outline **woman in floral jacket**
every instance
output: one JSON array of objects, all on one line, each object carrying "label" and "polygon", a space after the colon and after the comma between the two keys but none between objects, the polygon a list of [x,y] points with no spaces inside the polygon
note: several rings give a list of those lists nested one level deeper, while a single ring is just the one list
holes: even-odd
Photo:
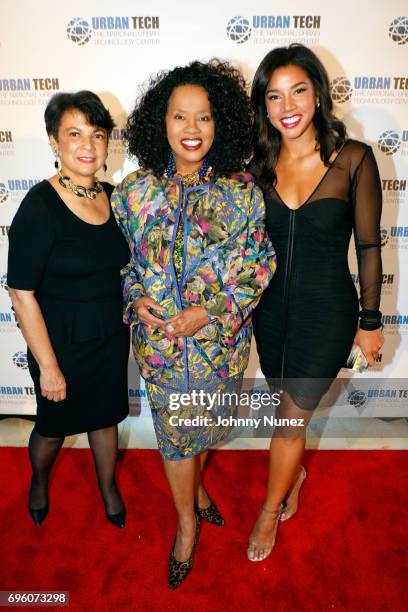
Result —
[{"label": "woman in floral jacket", "polygon": [[[179,518],[178,530],[169,562],[169,588],[176,588],[189,573],[201,518],[218,525],[224,525],[223,518],[203,487],[200,476],[208,449],[227,436],[231,429],[229,425],[217,425],[219,417],[230,417],[235,407],[219,400],[223,393],[238,392],[249,357],[251,334],[251,313],[276,269],[274,252],[265,232],[262,192],[253,183],[250,174],[232,174],[242,169],[250,152],[251,112],[243,78],[228,64],[214,60],[206,65],[198,62],[157,75],[129,118],[127,134],[129,152],[137,157],[143,168],[126,177],[113,194],[113,210],[131,249],[132,261],[123,271],[126,322],[134,327],[132,337],[134,354],[145,382],[159,447]],[[193,390],[204,391],[219,399],[210,407],[194,398]]]}]

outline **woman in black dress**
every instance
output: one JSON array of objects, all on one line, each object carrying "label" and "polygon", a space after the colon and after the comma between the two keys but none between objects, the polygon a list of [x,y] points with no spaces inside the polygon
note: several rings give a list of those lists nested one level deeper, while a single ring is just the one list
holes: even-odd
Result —
[{"label": "woman in black dress", "polygon": [[49,510],[48,491],[49,473],[66,436],[87,431],[108,520],[120,528],[125,524],[125,508],[115,482],[115,470],[118,440],[117,424],[128,415],[127,364],[129,348],[129,331],[122,321],[120,270],[127,264],[129,257],[128,247],[115,221],[110,206],[111,185],[97,182],[95,173],[104,166],[107,155],[108,139],[114,125],[109,112],[93,92],[82,91],[75,94],[59,93],[51,99],[45,111],[46,128],[56,159],[57,174],[32,188],[21,203],[11,225],[8,270],[8,287],[20,328],[28,345],[27,355],[30,373],[34,382],[37,402],[37,420],[30,437],[29,450],[32,467],[32,476],[29,498],[29,509],[36,526],[44,520]]},{"label": "woman in black dress", "polygon": [[[371,148],[363,143],[346,138],[345,125],[333,116],[327,73],[317,57],[302,44],[273,50],[262,61],[255,75],[252,91],[252,101],[255,113],[256,141],[251,170],[265,194],[268,233],[276,249],[278,268],[255,313],[254,330],[262,371],[272,388],[282,390],[277,417],[303,419],[304,427],[276,427],[270,450],[270,471],[266,498],[250,537],[248,556],[253,562],[265,559],[273,549],[279,517],[285,521],[296,512],[298,492],[306,474],[300,464],[305,446],[305,429],[314,409],[347,359],[353,344],[360,348],[371,366],[382,344],[380,302],[382,274],[380,240],[381,188],[376,162]],[[358,299],[348,266],[348,249],[352,231],[355,239],[361,288],[359,313]]]}]

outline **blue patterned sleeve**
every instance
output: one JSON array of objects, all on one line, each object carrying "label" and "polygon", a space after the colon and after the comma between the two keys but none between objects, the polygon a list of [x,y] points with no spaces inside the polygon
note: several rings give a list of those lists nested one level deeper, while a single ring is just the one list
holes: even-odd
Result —
[{"label": "blue patterned sleeve", "polygon": [[234,248],[227,251],[223,259],[223,269],[219,271],[219,278],[221,291],[208,301],[204,305],[209,313],[217,316],[223,328],[223,334],[227,336],[235,335],[244,321],[248,318],[259,301],[262,293],[268,285],[276,269],[276,256],[271,242],[266,232],[265,223],[265,206],[263,196],[259,188],[247,186],[250,191],[250,201],[248,221],[234,242]]},{"label": "blue patterned sleeve", "polygon": [[131,261],[121,271],[122,288],[124,299],[124,314],[123,319],[126,324],[131,325],[137,322],[137,317],[133,308],[133,301],[145,296],[145,294],[142,280],[134,264],[134,242],[128,226],[128,211],[125,181],[115,188],[111,197],[111,206],[117,222],[123,234],[129,245],[131,256]]}]

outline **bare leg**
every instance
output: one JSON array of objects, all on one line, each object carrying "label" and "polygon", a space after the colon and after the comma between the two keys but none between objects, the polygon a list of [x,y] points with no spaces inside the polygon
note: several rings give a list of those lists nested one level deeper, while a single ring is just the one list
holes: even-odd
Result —
[{"label": "bare leg", "polygon": [[105,506],[106,512],[114,515],[122,511],[124,506],[123,501],[117,488],[115,477],[115,473],[118,444],[118,430],[116,424],[115,426],[88,432],[88,438],[90,447],[92,452],[100,490],[102,494]]},{"label": "bare leg", "polygon": [[199,455],[199,460],[197,464],[195,483],[195,498],[199,507],[201,508],[205,508],[209,507],[210,503],[210,499],[202,483],[202,474],[208,454],[208,450]]},{"label": "bare leg", "polygon": [[179,561],[185,561],[190,557],[194,541],[196,523],[194,509],[194,493],[196,477],[196,473],[200,468],[199,458],[196,456],[190,458],[174,461],[163,459],[163,464],[167,479],[169,483],[178,517],[178,525],[174,550],[174,556]]},{"label": "bare leg", "polygon": [[250,545],[248,551],[249,560],[258,561],[264,559],[269,555],[273,548],[275,540],[281,505],[292,485],[304,453],[306,427],[312,415],[312,412],[303,410],[296,405],[287,393],[284,393],[276,418],[297,419],[303,419],[304,427],[276,427],[270,446],[270,458],[267,494],[262,508],[250,537]]},{"label": "bare leg", "polygon": [[296,512],[298,507],[298,503],[299,493],[302,486],[303,482],[306,477],[306,471],[303,465],[299,464],[299,465],[296,471],[295,476],[287,495],[284,501],[284,508],[280,516],[280,521],[285,521],[291,518]]},{"label": "bare leg", "polygon": [[29,496],[29,507],[33,509],[40,509],[46,506],[48,502],[48,488],[50,472],[64,441],[64,437],[60,438],[51,438],[43,436],[36,431],[35,426],[31,433],[29,443],[29,454],[32,467],[32,477]]}]

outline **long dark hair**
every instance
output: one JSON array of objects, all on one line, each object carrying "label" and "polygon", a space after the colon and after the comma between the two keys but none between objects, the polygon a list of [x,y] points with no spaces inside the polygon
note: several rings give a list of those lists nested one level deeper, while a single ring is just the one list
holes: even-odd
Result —
[{"label": "long dark hair", "polygon": [[298,66],[306,72],[311,81],[320,104],[313,117],[321,158],[326,166],[330,165],[330,158],[334,151],[338,151],[344,143],[346,138],[346,129],[344,123],[334,116],[328,76],[324,66],[313,52],[303,45],[294,43],[287,47],[276,48],[266,55],[257,69],[253,82],[251,94],[251,100],[255,116],[254,127],[254,154],[249,166],[249,170],[256,178],[257,182],[264,191],[268,192],[276,182],[276,176],[275,169],[281,145],[281,136],[279,131],[273,127],[267,116],[265,101],[265,93],[272,74],[278,68],[290,65]]}]

